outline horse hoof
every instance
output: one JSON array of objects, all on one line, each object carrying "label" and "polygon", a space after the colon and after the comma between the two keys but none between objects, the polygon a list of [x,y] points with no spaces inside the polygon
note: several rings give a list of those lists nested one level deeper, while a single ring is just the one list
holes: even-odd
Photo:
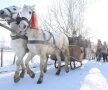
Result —
[{"label": "horse hoof", "polygon": [[20,76],[22,78],[24,78],[24,73],[21,73]]},{"label": "horse hoof", "polygon": [[35,76],[35,73],[31,70],[27,70],[27,74],[32,78],[36,77]]},{"label": "horse hoof", "polygon": [[67,68],[65,70],[67,74],[69,72],[69,68]]},{"label": "horse hoof", "polygon": [[15,83],[19,82],[20,78],[17,78],[15,79],[14,80]]},{"label": "horse hoof", "polygon": [[59,69],[56,73],[56,75],[60,75],[60,71]]},{"label": "horse hoof", "polygon": [[34,78],[35,76],[34,72],[31,76],[31,78]]},{"label": "horse hoof", "polygon": [[46,71],[48,70],[44,69],[44,73],[48,72]]},{"label": "horse hoof", "polygon": [[20,77],[23,78],[24,78],[25,70],[22,70],[21,74],[20,72]]},{"label": "horse hoof", "polygon": [[68,71],[70,70],[66,70],[66,73],[70,72]]},{"label": "horse hoof", "polygon": [[42,82],[43,81],[39,80],[38,79],[37,84],[41,84]]}]

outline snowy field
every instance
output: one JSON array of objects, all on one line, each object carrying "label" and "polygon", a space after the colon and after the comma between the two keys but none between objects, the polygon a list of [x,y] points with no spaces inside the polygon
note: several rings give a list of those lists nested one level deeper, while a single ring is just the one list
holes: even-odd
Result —
[{"label": "snowy field", "polygon": [[[42,84],[38,84],[36,83],[39,76],[39,58],[37,55],[34,59],[33,57],[32,64],[30,61],[30,66],[35,73],[36,74],[34,79],[32,79],[26,74],[24,78],[19,81],[18,83],[14,83],[13,78],[14,73],[16,65],[12,65],[12,61],[14,60],[10,60],[9,56],[11,55],[7,55],[7,61],[5,62],[5,66],[0,68],[0,90],[108,90],[108,63],[103,63],[103,61],[99,62],[94,61],[96,60],[91,61],[85,60],[83,62],[83,66],[74,70],[71,70],[71,68],[69,73],[67,73],[63,70],[65,69],[63,67],[59,76],[57,76],[55,75],[56,69],[54,67],[54,61],[52,61],[52,60],[48,62],[48,69],[47,73],[45,73],[43,82]],[[14,57],[14,53],[13,55],[10,57]],[[9,64],[8,66],[6,63],[6,62]],[[10,65],[9,63],[10,61]],[[34,67],[36,68],[33,68]]]}]

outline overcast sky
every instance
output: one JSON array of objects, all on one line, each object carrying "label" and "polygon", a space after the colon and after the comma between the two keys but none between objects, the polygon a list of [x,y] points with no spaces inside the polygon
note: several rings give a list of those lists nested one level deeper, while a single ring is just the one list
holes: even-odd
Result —
[{"label": "overcast sky", "polygon": [[93,35],[93,38],[91,38],[95,41],[97,41],[97,39],[101,39],[103,41],[108,41],[108,0],[96,0],[96,2],[92,4],[92,5],[87,8],[85,15],[85,22],[87,26],[85,27],[89,27],[88,28],[91,33],[90,37],[91,36],[92,37]]}]

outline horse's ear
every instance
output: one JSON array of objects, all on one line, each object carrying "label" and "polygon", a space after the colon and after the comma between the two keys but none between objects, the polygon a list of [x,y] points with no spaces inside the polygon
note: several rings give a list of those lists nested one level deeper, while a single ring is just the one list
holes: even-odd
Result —
[{"label": "horse's ear", "polygon": [[24,4],[24,7],[28,6]]},{"label": "horse's ear", "polygon": [[34,9],[36,5],[35,4],[31,6],[33,7]]},{"label": "horse's ear", "polygon": [[22,6],[25,7],[25,4]]},{"label": "horse's ear", "polygon": [[19,8],[20,11],[21,9],[21,7],[17,7]]},{"label": "horse's ear", "polygon": [[18,14],[21,10],[21,7],[17,7],[18,9]]},{"label": "horse's ear", "polygon": [[35,11],[36,4],[35,6],[35,4],[31,6],[32,10]]}]

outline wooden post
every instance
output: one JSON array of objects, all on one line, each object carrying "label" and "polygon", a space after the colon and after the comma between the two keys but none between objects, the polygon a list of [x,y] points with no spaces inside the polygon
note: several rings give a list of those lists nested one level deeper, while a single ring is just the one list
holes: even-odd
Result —
[{"label": "wooden post", "polygon": [[1,48],[1,67],[3,67],[3,48]]}]

